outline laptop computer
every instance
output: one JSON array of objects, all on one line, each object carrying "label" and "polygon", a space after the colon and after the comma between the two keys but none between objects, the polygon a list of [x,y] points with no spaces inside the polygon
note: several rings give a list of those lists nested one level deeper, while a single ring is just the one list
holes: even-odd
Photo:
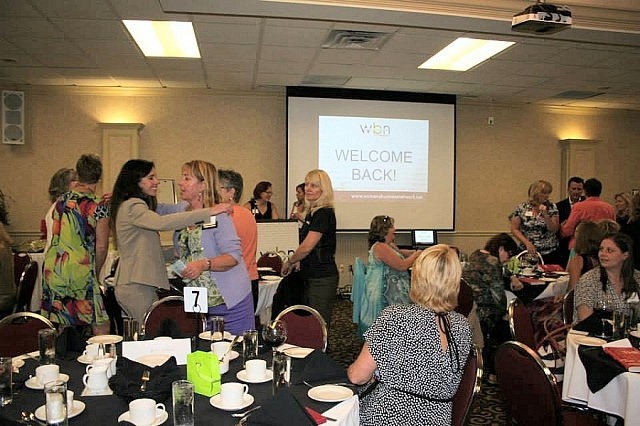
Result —
[{"label": "laptop computer", "polygon": [[424,249],[437,244],[437,231],[428,229],[422,229],[418,230],[411,230],[412,241],[412,245],[414,249]]}]

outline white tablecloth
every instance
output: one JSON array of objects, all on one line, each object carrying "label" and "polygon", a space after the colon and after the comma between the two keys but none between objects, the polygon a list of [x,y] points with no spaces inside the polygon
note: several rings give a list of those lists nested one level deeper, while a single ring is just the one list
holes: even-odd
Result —
[{"label": "white tablecloth", "polygon": [[261,324],[267,324],[271,319],[271,310],[273,298],[281,280],[261,280],[259,283],[259,296],[255,314],[260,317]]},{"label": "white tablecloth", "polygon": [[[577,353],[579,341],[583,336],[569,333],[567,340],[567,353],[565,361],[565,367],[562,397],[563,401],[584,405],[594,409],[619,416],[627,420],[627,424],[636,424],[640,418],[640,374],[627,372],[617,376],[603,388],[596,393],[592,393],[588,388],[585,369]],[[622,341],[609,343],[609,345],[630,346],[628,339],[623,339]]]},{"label": "white tablecloth", "polygon": [[[29,253],[30,258],[38,263],[38,273],[34,289],[31,300],[30,307],[30,311],[40,311],[40,302],[42,295],[42,271],[44,259],[44,253]],[[109,275],[113,262],[118,256],[118,252],[114,250],[110,250],[107,255],[104,265],[99,275],[99,282],[103,283],[105,278]]]}]

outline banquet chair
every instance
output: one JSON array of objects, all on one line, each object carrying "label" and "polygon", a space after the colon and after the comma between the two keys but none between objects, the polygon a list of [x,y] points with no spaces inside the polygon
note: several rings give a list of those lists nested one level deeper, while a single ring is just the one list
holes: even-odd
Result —
[{"label": "banquet chair", "polygon": [[463,375],[457,391],[454,395],[452,403],[452,426],[463,426],[475,396],[479,393],[481,386],[481,380],[483,373],[483,368],[481,351],[477,347],[473,347],[465,365]]},{"label": "banquet chair", "polygon": [[510,341],[502,344],[498,349],[495,356],[495,367],[499,386],[506,405],[507,425],[513,424],[514,419],[518,426],[531,426],[546,425],[550,426],[573,425],[587,426],[604,425],[588,412],[577,410],[562,404],[560,392],[553,375],[544,364],[536,352],[520,342]]},{"label": "banquet chair", "polygon": [[[528,252],[529,251],[525,250],[516,255],[516,258],[522,261],[524,259],[522,259]],[[542,255],[538,252],[536,252],[536,255],[538,259],[538,264],[540,265],[544,265],[544,261]]]},{"label": "banquet chair", "polygon": [[38,330],[47,328],[55,329],[54,325],[48,319],[41,315],[31,312],[19,312],[8,315],[0,321],[0,356],[15,356],[38,350]]},{"label": "banquet chair", "polygon": [[14,267],[14,271],[15,287],[17,288],[19,284],[20,279],[26,267],[32,260],[30,256],[27,252],[17,252],[13,254]]},{"label": "banquet chair", "polygon": [[38,263],[35,261],[30,261],[25,267],[23,272],[19,280],[16,290],[16,301],[13,312],[30,311],[31,298],[34,290],[38,274]]},{"label": "banquet chair", "polygon": [[186,312],[184,310],[184,298],[181,296],[168,296],[154,302],[146,311],[141,329],[141,339],[151,339],[170,332],[174,334],[170,337],[197,336],[204,328],[205,314]]},{"label": "banquet chair", "polygon": [[572,289],[567,292],[563,298],[562,313],[563,311],[563,321],[565,325],[571,325],[573,322],[574,298],[574,290]]},{"label": "banquet chair", "polygon": [[536,347],[534,327],[530,312],[521,300],[516,297],[509,302],[508,310],[509,326],[511,335],[513,340],[518,341],[532,348]]},{"label": "banquet chair", "polygon": [[293,305],[280,312],[275,319],[284,321],[287,326],[287,338],[286,343],[308,348],[319,349],[323,352],[326,352],[328,333],[326,322],[318,311],[306,305]]},{"label": "banquet chair", "polygon": [[272,274],[280,275],[282,270],[283,262],[282,257],[278,253],[274,252],[266,252],[259,257],[257,261],[257,267],[268,267],[273,270]]},{"label": "banquet chair", "polygon": [[467,318],[472,309],[474,301],[473,296],[473,291],[467,282],[461,277],[460,285],[460,289],[458,295],[457,306],[454,310]]}]

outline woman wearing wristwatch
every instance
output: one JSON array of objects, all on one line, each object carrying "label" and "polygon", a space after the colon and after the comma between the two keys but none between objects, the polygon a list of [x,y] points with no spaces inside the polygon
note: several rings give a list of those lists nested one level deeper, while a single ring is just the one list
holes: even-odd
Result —
[{"label": "woman wearing wristwatch", "polygon": [[[183,279],[190,280],[185,286],[207,288],[208,298],[208,315],[225,316],[225,330],[237,335],[255,327],[251,283],[242,255],[241,244],[232,220],[228,215],[218,215],[215,227],[201,224],[187,227],[178,232],[174,242],[176,250],[186,266],[181,273]],[[181,200],[188,202],[187,210],[197,210],[210,207],[221,202],[219,191],[218,172],[213,164],[198,159],[184,164],[182,168],[182,177],[179,183]]]}]

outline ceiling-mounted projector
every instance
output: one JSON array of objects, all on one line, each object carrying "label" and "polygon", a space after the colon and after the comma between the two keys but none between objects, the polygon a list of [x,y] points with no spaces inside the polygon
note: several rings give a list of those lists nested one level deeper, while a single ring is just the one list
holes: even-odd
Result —
[{"label": "ceiling-mounted projector", "polygon": [[512,21],[512,30],[522,32],[536,34],[552,34],[571,27],[572,22],[571,11],[569,7],[565,6],[557,6],[539,2],[534,5],[528,7],[523,11],[514,15]]}]

